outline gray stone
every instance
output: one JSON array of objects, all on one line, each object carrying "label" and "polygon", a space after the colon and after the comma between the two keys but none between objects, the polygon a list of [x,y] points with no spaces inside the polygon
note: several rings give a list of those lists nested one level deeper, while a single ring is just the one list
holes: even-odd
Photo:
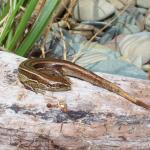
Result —
[{"label": "gray stone", "polygon": [[121,52],[121,53],[125,59],[126,59],[130,62],[141,68],[143,64],[144,64],[150,60],[150,33],[148,32],[141,32],[139,33],[128,35],[119,43],[119,48]]},{"label": "gray stone", "polygon": [[146,30],[150,31],[150,11],[149,11],[145,19],[145,26]]},{"label": "gray stone", "polygon": [[150,0],[137,0],[137,4],[139,7],[150,8]]},{"label": "gray stone", "polygon": [[147,11],[147,9],[145,8],[137,8],[139,12],[143,15],[146,15]]},{"label": "gray stone", "polygon": [[123,9],[124,8],[124,4],[117,0],[109,0],[109,2],[110,2],[119,10]]},{"label": "gray stone", "polygon": [[124,8],[125,6],[130,5],[134,6],[136,4],[135,0],[107,0],[114,5],[116,9],[117,8],[119,10],[125,9]]},{"label": "gray stone", "polygon": [[74,18],[79,21],[92,20],[102,20],[106,18],[114,13],[115,13],[115,9],[113,5],[104,0],[79,0],[74,10],[73,15]]}]

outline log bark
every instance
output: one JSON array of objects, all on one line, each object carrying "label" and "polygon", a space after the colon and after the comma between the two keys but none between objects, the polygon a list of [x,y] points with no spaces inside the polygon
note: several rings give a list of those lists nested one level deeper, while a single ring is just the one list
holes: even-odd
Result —
[{"label": "log bark", "polygon": [[[134,150],[141,149],[146,150],[150,149],[150,111],[131,103],[125,99],[113,93],[101,88],[92,85],[84,81],[77,79],[71,78],[72,84],[72,90],[65,92],[46,92],[42,94],[40,93],[37,94],[24,88],[22,84],[19,81],[17,75],[17,70],[18,66],[23,59],[21,57],[5,52],[0,52],[0,97],[0,149],[11,150],[19,149],[36,150],[79,150],[88,149],[92,150],[123,149],[130,149]],[[134,96],[150,105],[150,81],[105,74],[98,73],[99,75],[115,83]],[[62,106],[67,106],[67,110],[65,112]]]}]

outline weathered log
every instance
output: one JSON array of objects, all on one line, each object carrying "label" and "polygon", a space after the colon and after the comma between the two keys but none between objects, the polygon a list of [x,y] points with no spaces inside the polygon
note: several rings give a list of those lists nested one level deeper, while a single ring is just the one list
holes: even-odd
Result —
[{"label": "weathered log", "polygon": [[[0,52],[0,70],[1,74],[0,85],[0,116],[1,114],[0,123],[0,149],[6,150],[10,149],[45,150],[58,149],[69,150],[92,149],[90,150],[117,149],[143,149],[145,150],[150,148],[150,112],[144,108],[140,107],[113,93],[101,88],[94,86],[89,83],[77,79],[71,78],[72,84],[72,90],[65,92],[46,92],[42,94],[37,94],[24,88],[24,87],[19,81],[17,75],[17,67],[24,58],[5,52]],[[105,74],[98,74],[111,81],[114,82],[132,95],[150,105],[150,82],[145,80],[116,76]],[[67,110],[63,111],[63,106],[67,106]]]}]

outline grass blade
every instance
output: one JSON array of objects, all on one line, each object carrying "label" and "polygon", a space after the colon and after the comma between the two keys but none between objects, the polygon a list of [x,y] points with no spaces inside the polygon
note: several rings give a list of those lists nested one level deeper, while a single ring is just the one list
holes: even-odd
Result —
[{"label": "grass blade", "polygon": [[5,3],[0,4],[3,6],[1,6],[0,15],[0,21],[8,14],[10,7],[9,3],[3,4]]},{"label": "grass blade", "polygon": [[51,18],[54,11],[60,2],[62,0],[47,0],[40,14],[28,35],[24,40],[20,46],[16,51],[17,54],[23,56],[28,53],[30,49],[31,49],[35,42],[39,37],[49,22],[49,21]]},{"label": "grass blade", "polygon": [[16,14],[22,4],[23,4],[24,0],[20,0],[17,4],[16,9],[15,7],[15,11],[14,9],[11,15],[12,16],[9,16],[5,26],[1,34],[0,35],[0,44],[2,47],[2,43],[3,41],[6,37],[11,29],[12,24]]},{"label": "grass blade", "polygon": [[38,0],[33,0],[31,1],[30,1],[23,16],[22,17],[22,18],[17,28],[14,36],[10,43],[6,46],[8,46],[7,49],[13,50],[13,49],[17,43],[17,42],[23,33],[28,22],[29,21],[32,14],[38,2]]}]

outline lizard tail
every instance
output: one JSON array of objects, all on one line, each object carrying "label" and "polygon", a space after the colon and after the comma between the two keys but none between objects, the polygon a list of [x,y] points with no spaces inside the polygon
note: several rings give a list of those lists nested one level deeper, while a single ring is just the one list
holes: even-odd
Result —
[{"label": "lizard tail", "polygon": [[149,105],[145,103],[140,100],[138,100],[134,97],[130,95],[126,92],[124,90],[120,89],[119,95],[125,98],[131,102],[137,105],[145,108],[150,110],[150,106]]}]

